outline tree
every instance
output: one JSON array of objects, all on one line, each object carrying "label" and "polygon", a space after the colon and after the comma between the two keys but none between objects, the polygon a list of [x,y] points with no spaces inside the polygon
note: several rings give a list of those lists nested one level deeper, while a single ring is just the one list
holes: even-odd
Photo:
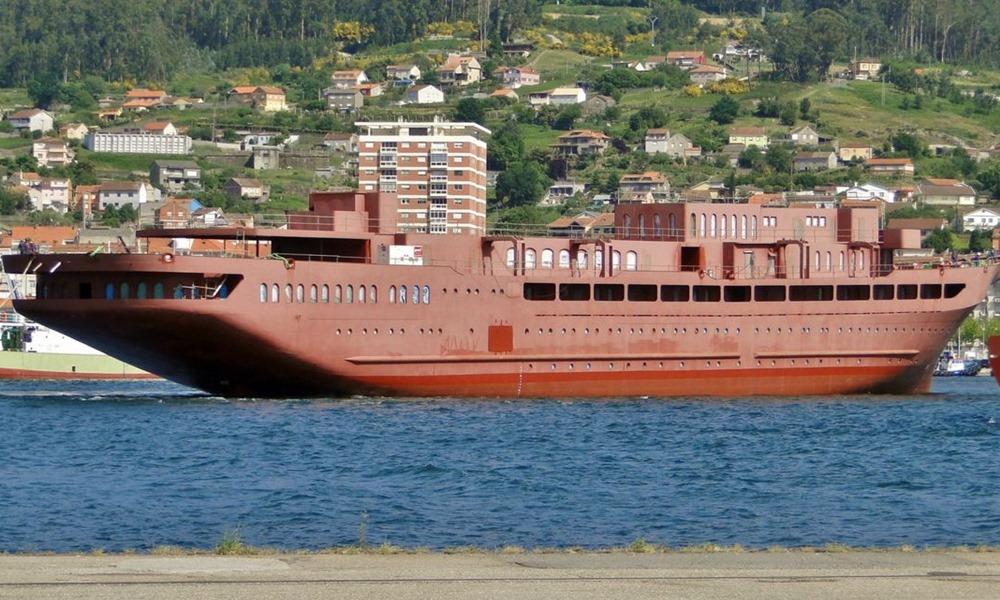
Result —
[{"label": "tree", "polygon": [[719,124],[730,124],[735,120],[739,113],[740,106],[738,101],[728,96],[722,96],[711,108],[709,112],[709,118]]},{"label": "tree", "polygon": [[805,120],[809,119],[811,108],[811,103],[808,97],[803,97],[799,104],[799,109],[800,117]]},{"label": "tree", "polygon": [[494,130],[488,146],[487,160],[489,169],[493,170],[502,171],[523,158],[525,150],[524,142],[517,121],[510,120]]},{"label": "tree", "polygon": [[496,191],[498,201],[507,206],[519,206],[535,204],[542,198],[551,184],[551,180],[545,173],[540,165],[535,162],[520,162],[510,166],[497,178]]},{"label": "tree", "polygon": [[919,158],[927,155],[927,146],[917,137],[913,133],[903,131],[895,133],[890,139],[890,142],[894,151],[904,154],[912,158]]},{"label": "tree", "polygon": [[992,247],[992,232],[978,229],[974,229],[970,234],[969,245],[969,250],[975,252],[982,252],[990,250]]},{"label": "tree", "polygon": [[810,14],[807,18],[809,29],[809,43],[815,48],[815,69],[820,80],[825,80],[827,76],[831,65],[840,51],[847,36],[847,24],[843,17],[835,11],[827,8],[822,8]]},{"label": "tree", "polygon": [[34,105],[43,108],[47,108],[57,100],[59,99],[61,89],[57,77],[50,73],[46,73],[38,76],[29,82],[26,90]]},{"label": "tree", "polygon": [[765,163],[765,158],[763,154],[756,145],[751,145],[742,151],[738,158],[738,164],[741,168],[757,170],[761,169]]},{"label": "tree", "polygon": [[795,125],[797,114],[796,105],[790,101],[782,105],[779,116],[781,125],[790,126]]},{"label": "tree", "polygon": [[792,170],[793,162],[793,158],[791,153],[786,146],[779,144],[773,144],[768,147],[765,156],[766,163],[776,172],[787,173]]},{"label": "tree", "polygon": [[944,252],[953,247],[953,234],[948,229],[940,229],[934,231],[927,236],[921,244],[923,248],[930,248],[939,254]]},{"label": "tree", "polygon": [[453,116],[454,120],[460,122],[472,122],[480,124],[485,124],[485,109],[482,102],[473,98],[463,98],[456,104]]},{"label": "tree", "polygon": [[667,122],[667,114],[661,109],[654,106],[645,106],[629,117],[629,126],[631,130],[637,132],[649,128],[659,128],[665,126]]},{"label": "tree", "polygon": [[553,128],[561,130],[572,130],[576,121],[582,114],[581,107],[577,104],[571,104],[560,110],[553,123]]}]

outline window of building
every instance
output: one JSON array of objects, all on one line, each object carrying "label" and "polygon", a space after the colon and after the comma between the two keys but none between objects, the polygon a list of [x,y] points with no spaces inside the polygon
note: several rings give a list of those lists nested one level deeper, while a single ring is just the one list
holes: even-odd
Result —
[{"label": "window of building", "polygon": [[837,285],[837,300],[842,301],[866,301],[870,299],[870,286],[866,285]]},{"label": "window of building", "polygon": [[321,294],[320,298],[322,303],[329,303],[329,286],[326,284],[324,284],[321,289]]},{"label": "window of building", "polygon": [[595,251],[595,268],[600,271],[603,267],[603,262],[604,254],[603,249],[597,248]]},{"label": "window of building", "polygon": [[623,284],[594,284],[594,299],[598,301],[623,301],[625,297],[625,289]]},{"label": "window of building", "polygon": [[698,232],[699,237],[706,237],[706,215],[702,212],[699,216],[699,234]]},{"label": "window of building", "polygon": [[420,288],[417,284],[412,287],[412,297],[411,295],[412,304],[420,304],[421,296],[420,292]]},{"label": "window of building", "polygon": [[523,288],[523,296],[526,300],[535,301],[548,301],[555,300],[556,296],[556,285],[553,283],[524,283]]},{"label": "window of building", "polygon": [[292,284],[286,284],[285,289],[285,302],[289,303],[293,303],[293,288]]},{"label": "window of building", "polygon": [[612,258],[612,269],[615,271],[619,270],[621,265],[621,252],[617,250],[613,250],[611,258]]},{"label": "window of building", "polygon": [[833,285],[794,285],[789,287],[789,299],[792,301],[829,301],[833,299]]},{"label": "window of building", "polygon": [[278,284],[274,283],[271,288],[271,303],[278,303],[280,299],[280,293]]},{"label": "window of building", "polygon": [[358,304],[362,304],[366,303],[367,288],[363,285],[358,285]]},{"label": "window of building", "polygon": [[749,302],[751,299],[751,290],[750,286],[734,285],[724,286],[724,300],[727,302]]},{"label": "window of building", "polygon": [[875,285],[873,288],[873,295],[875,300],[894,300],[894,286],[890,285]]},{"label": "window of building", "polygon": [[920,299],[940,299],[942,296],[942,288],[941,284],[922,284],[920,287]]},{"label": "window of building", "polygon": [[960,294],[965,288],[965,284],[959,283],[952,284],[945,284],[944,289],[944,298],[953,298]]},{"label": "window of building", "polygon": [[588,265],[588,254],[586,250],[579,249],[577,255],[577,267],[581,269],[586,269]]},{"label": "window of building", "polygon": [[633,271],[637,269],[638,256],[636,251],[628,251],[626,254],[626,270]]},{"label": "window of building", "polygon": [[820,251],[815,251],[814,256],[814,267],[817,271],[821,270],[821,255]]},{"label": "window of building", "polygon": [[345,285],[344,302],[347,304],[353,304],[354,300],[354,288],[352,284]]},{"label": "window of building", "polygon": [[628,300],[636,302],[655,302],[657,299],[657,285],[638,284],[628,286]]},{"label": "window of building", "polygon": [[543,249],[541,257],[541,264],[542,268],[551,269],[553,266],[554,254],[552,250],[548,248]]},{"label": "window of building", "polygon": [[424,285],[422,289],[422,302],[425,304],[429,304],[430,298],[430,288],[428,285]]},{"label": "window of building", "polygon": [[147,295],[147,288],[146,283],[141,282],[137,285],[136,294],[136,298],[141,300],[146,299]]},{"label": "window of building", "polygon": [[505,261],[507,267],[513,269],[515,265],[515,257],[516,253],[514,248],[508,248],[506,251],[506,257]]},{"label": "window of building", "polygon": [[570,264],[570,255],[569,250],[563,249],[559,251],[559,260],[558,264],[559,268],[569,268]]},{"label": "window of building", "polygon": [[710,215],[709,236],[713,238],[717,237],[717,215],[715,214]]},{"label": "window of building", "polygon": [[[154,284],[153,293],[154,299],[164,299],[164,287],[163,283],[159,283]],[[267,284],[262,284],[265,300],[266,302],[267,291],[266,293]]]},{"label": "window of building", "polygon": [[724,238],[728,237],[728,219],[726,215],[722,215],[720,219],[720,231],[721,235],[720,237]]},{"label": "window of building", "polygon": [[832,271],[832,253],[829,251],[827,251],[825,257],[825,270],[828,271]]},{"label": "window of building", "polygon": [[130,290],[129,285],[126,281],[120,284],[120,299],[125,300],[129,299],[130,295]]},{"label": "window of building", "polygon": [[399,293],[398,298],[400,304],[407,304],[408,292],[407,287],[404,285],[399,287]]},{"label": "window of building", "polygon": [[693,297],[695,302],[719,302],[721,299],[721,291],[719,286],[711,285],[695,285],[693,288]]},{"label": "window of building", "polygon": [[559,299],[562,301],[590,301],[590,288],[589,284],[559,284]]},{"label": "window of building", "polygon": [[758,221],[756,215],[751,216],[751,230],[750,234],[752,239],[756,239],[757,235],[757,225]]},{"label": "window of building", "polygon": [[536,253],[534,249],[529,248],[525,250],[525,268],[530,270],[535,268],[536,264]]},{"label": "window of building", "polygon": [[296,288],[296,302],[300,303],[304,303],[305,299],[304,297],[305,293],[303,284],[298,284]]},{"label": "window of building", "polygon": [[660,285],[660,297],[662,302],[688,302],[690,298],[690,290],[688,286],[684,285]]},{"label": "window of building", "polygon": [[786,297],[786,290],[785,286],[769,285],[760,285],[754,287],[754,300],[760,302],[778,302],[785,301]]},{"label": "window of building", "polygon": [[342,286],[338,283],[334,288],[334,303],[339,304],[342,302],[343,290]]},{"label": "window of building", "polygon": [[897,286],[896,293],[897,299],[902,300],[910,300],[918,298],[918,286],[914,284],[901,284]]},{"label": "window of building", "polygon": [[394,286],[390,286],[388,299],[390,304],[394,304],[396,301],[397,296],[396,293],[396,287]]},{"label": "window of building", "polygon": [[693,238],[697,233],[697,218],[695,213],[691,213],[690,215],[689,226],[690,234]]}]

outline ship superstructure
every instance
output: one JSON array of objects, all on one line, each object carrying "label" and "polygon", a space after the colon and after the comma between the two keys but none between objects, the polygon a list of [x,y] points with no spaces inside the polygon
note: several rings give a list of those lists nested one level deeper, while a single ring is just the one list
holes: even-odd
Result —
[{"label": "ship superstructure", "polygon": [[222,254],[49,255],[4,257],[8,271],[37,273],[37,297],[15,301],[18,312],[155,374],[224,396],[285,397],[358,394],[510,397],[779,395],[918,392],[927,390],[937,356],[964,316],[981,300],[998,271],[994,265],[946,265],[920,254],[918,230],[880,230],[877,208],[778,207],[744,204],[622,204],[615,208],[615,236],[531,236],[512,230],[481,235],[440,235],[400,232],[396,224],[398,198],[375,192],[313,193],[310,212],[286,214],[277,227],[151,230],[139,231],[140,238],[207,238],[224,241]]}]

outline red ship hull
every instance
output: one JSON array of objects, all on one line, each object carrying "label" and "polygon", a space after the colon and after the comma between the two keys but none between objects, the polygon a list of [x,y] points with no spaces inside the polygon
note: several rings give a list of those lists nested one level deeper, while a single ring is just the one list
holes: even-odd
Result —
[{"label": "red ship hull", "polygon": [[988,359],[992,374],[995,380],[1000,384],[1000,336],[991,336],[987,342],[987,346],[989,354]]}]

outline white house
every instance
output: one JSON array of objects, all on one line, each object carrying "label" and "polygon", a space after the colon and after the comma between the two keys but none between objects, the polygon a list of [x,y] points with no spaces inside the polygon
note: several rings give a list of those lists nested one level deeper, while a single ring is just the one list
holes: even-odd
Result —
[{"label": "white house", "polygon": [[74,153],[63,140],[52,138],[42,138],[32,142],[32,154],[36,159],[40,166],[51,167],[65,166],[72,162],[74,158]]},{"label": "white house", "polygon": [[159,199],[158,191],[149,184],[144,182],[122,181],[114,181],[101,184],[98,199],[99,209],[104,210],[110,206],[120,208],[125,205],[130,205],[137,209],[142,204]]},{"label": "white house", "polygon": [[8,120],[13,128],[17,130],[39,131],[43,133],[47,132],[53,129],[54,125],[54,119],[52,115],[46,111],[35,108],[16,112],[10,115]]},{"label": "white house", "polygon": [[386,79],[392,82],[392,85],[402,87],[408,87],[421,78],[422,73],[418,65],[412,64],[401,64],[397,65],[390,65],[386,67]]},{"label": "white house", "polygon": [[342,89],[353,88],[370,81],[367,75],[363,70],[353,69],[353,70],[334,71],[331,76],[331,82],[333,87]]},{"label": "white house", "polygon": [[963,231],[969,231],[979,229],[986,229],[990,230],[1000,226],[1000,213],[987,208],[979,208],[963,215]]},{"label": "white house", "polygon": [[410,104],[435,104],[444,102],[444,93],[439,89],[432,85],[417,85],[409,88],[406,92],[404,102]]},{"label": "white house", "polygon": [[53,210],[60,213],[64,213],[68,211],[72,194],[72,188],[70,180],[66,178],[44,178],[38,186],[29,188],[28,196],[34,210]]},{"label": "white house", "polygon": [[559,105],[580,104],[586,101],[587,95],[584,89],[577,87],[560,87],[549,92],[549,103],[555,105]]},{"label": "white house", "polygon": [[841,195],[845,200],[859,200],[863,201],[872,200],[879,200],[890,203],[895,201],[895,192],[880,186],[871,183],[867,183],[862,185],[846,186],[838,187],[836,190],[837,195]]}]

